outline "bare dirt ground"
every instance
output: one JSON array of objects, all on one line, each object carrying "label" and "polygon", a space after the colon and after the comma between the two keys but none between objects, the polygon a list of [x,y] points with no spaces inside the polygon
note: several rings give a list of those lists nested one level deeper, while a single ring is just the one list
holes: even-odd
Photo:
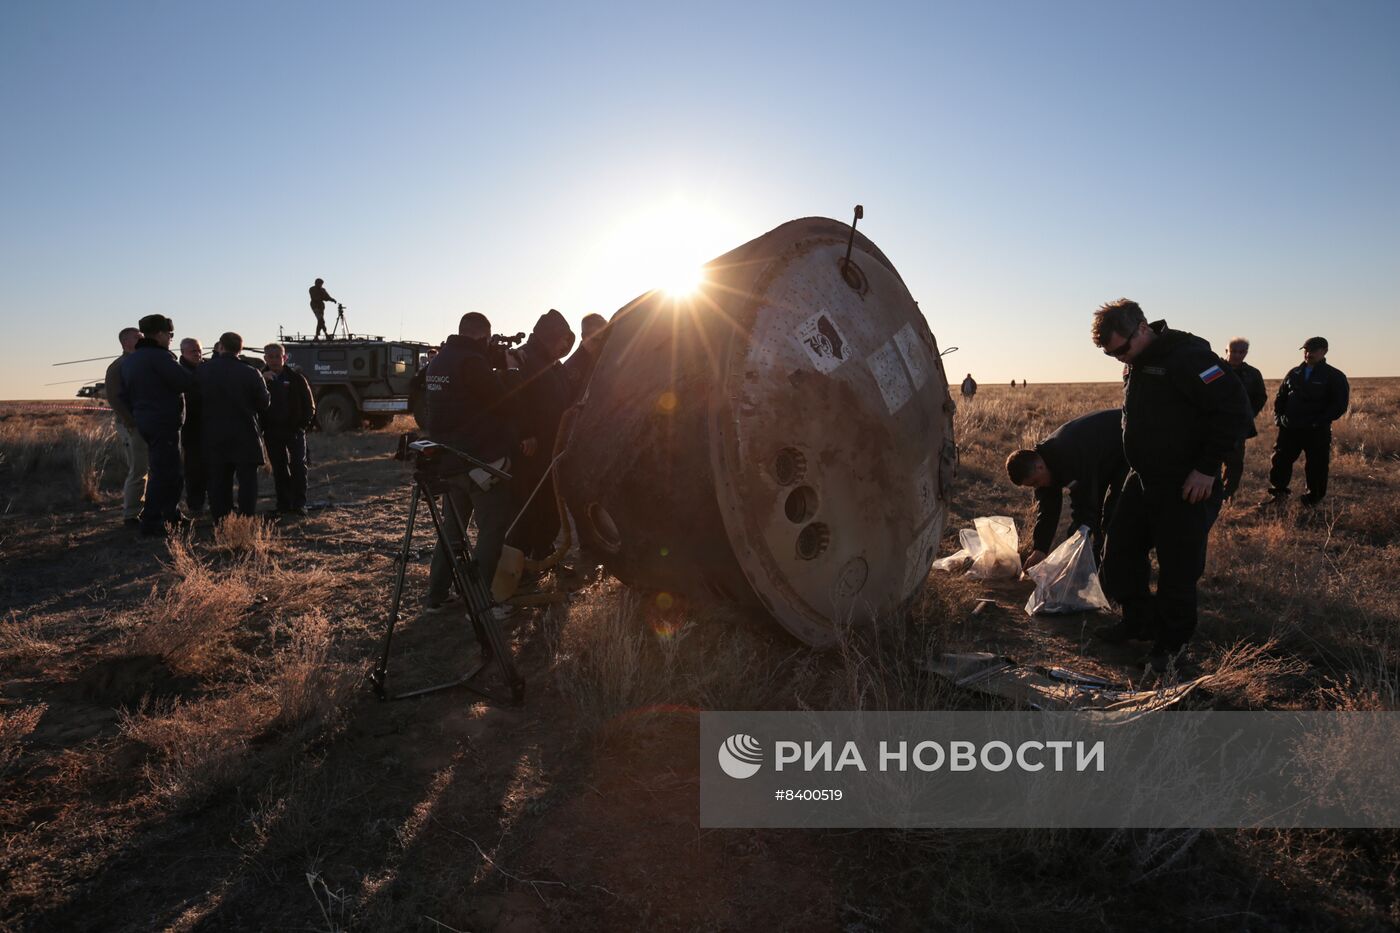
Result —
[{"label": "bare dirt ground", "polygon": [[[120,461],[105,417],[0,410],[0,928],[21,930],[196,930],[1031,929],[1391,929],[1400,924],[1400,839],[1395,832],[716,831],[698,827],[698,709],[979,707],[985,700],[952,692],[918,674],[912,661],[942,650],[988,650],[1132,681],[1134,654],[1090,642],[1091,618],[1029,619],[1021,610],[1030,584],[985,587],[935,572],[915,608],[878,642],[857,631],[838,651],[809,652],[759,618],[632,591],[583,564],[543,585],[573,589],[569,602],[519,613],[507,630],[528,690],[522,707],[487,704],[460,690],[384,704],[364,684],[382,633],[408,494],[404,468],[389,458],[398,429],[312,440],[311,516],[269,528],[248,522],[163,543],[137,537],[119,521]],[[1400,530],[1400,380],[1356,380],[1352,413],[1337,426],[1332,492],[1319,510],[1260,513],[1238,503],[1221,514],[1202,591],[1202,628],[1191,666],[1224,675],[1197,709],[1396,709],[1400,698],[1400,594],[1394,580]],[[1001,459],[1074,415],[1116,403],[1115,385],[984,389],[957,414],[963,465],[942,554],[974,515],[1011,514],[1026,528],[1030,498],[1006,482]],[[430,540],[424,535],[409,570],[407,610],[390,673],[398,687],[451,677],[465,665],[469,639],[459,618],[421,615]],[[1244,501],[1262,496],[1272,427],[1250,443]],[[979,596],[996,604],[973,615]]]}]

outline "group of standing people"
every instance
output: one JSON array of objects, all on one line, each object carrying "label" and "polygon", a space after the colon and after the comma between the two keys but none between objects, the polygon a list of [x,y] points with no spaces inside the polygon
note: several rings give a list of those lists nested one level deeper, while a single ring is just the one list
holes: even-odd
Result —
[{"label": "group of standing people", "polygon": [[[478,468],[445,477],[446,492],[464,521],[474,515],[478,531],[475,555],[482,581],[489,589],[505,543],[520,549],[527,558],[543,559],[552,554],[561,525],[552,478],[560,451],[561,427],[566,411],[582,397],[597,361],[607,322],[600,314],[588,314],[581,322],[583,341],[570,357],[576,336],[563,315],[552,309],[539,318],[524,345],[512,350],[492,340],[492,324],[486,316],[472,311],[461,318],[457,333],[448,337],[428,364],[425,389],[428,437],[459,450],[512,476],[508,484]],[[452,576],[446,553],[437,550],[431,566],[428,597],[429,608],[440,608],[449,601]],[[453,546],[457,546],[456,528],[448,527]]]},{"label": "group of standing people", "polygon": [[[1027,567],[1046,558],[1058,529],[1064,489],[1070,492],[1072,526],[1090,528],[1105,594],[1122,608],[1122,620],[1094,633],[1107,642],[1150,641],[1144,665],[1163,672],[1188,645],[1197,624],[1197,584],[1204,571],[1209,534],[1224,501],[1236,495],[1241,482],[1246,441],[1258,433],[1254,422],[1269,400],[1261,373],[1244,361],[1250,345],[1243,337],[1230,340],[1226,358],[1217,357],[1206,340],[1158,321],[1149,323],[1137,302],[1122,298],[1095,311],[1092,329],[1093,343],[1124,366],[1123,408],[1095,412],[1067,422],[1034,448],[1014,451],[1005,462],[1012,483],[1035,489],[1036,515]],[[1326,493],[1332,424],[1349,406],[1349,387],[1345,375],[1325,362],[1328,341],[1316,336],[1303,343],[1304,361],[1286,375],[1273,401],[1278,432],[1270,470],[1270,490],[1262,505],[1274,505],[1288,498],[1292,469],[1300,454],[1306,455],[1307,492],[1299,501],[1315,506]],[[1156,591],[1151,590],[1150,554],[1155,551],[1158,569]]]},{"label": "group of standing people", "polygon": [[[223,333],[207,361],[197,339],[182,339],[178,359],[170,350],[176,329],[171,318],[154,313],[118,333],[123,353],[108,366],[104,388],[127,456],[128,472],[123,498],[124,523],[139,526],[143,535],[162,536],[188,525],[207,503],[212,521],[217,523],[231,512],[254,516],[258,497],[258,472],[265,460],[271,464],[279,514],[304,514],[306,502],[306,432],[315,417],[315,403],[307,378],[287,363],[285,348],[276,342],[264,346],[264,369],[242,358],[243,338],[235,332]],[[180,509],[182,492],[189,515]]]}]

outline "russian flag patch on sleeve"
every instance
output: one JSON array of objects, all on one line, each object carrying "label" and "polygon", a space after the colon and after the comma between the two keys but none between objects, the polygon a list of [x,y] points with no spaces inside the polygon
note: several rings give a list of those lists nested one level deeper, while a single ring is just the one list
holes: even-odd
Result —
[{"label": "russian flag patch on sleeve", "polygon": [[1214,365],[1199,374],[1199,376],[1203,383],[1209,384],[1218,379],[1223,377],[1224,373],[1219,365]]}]

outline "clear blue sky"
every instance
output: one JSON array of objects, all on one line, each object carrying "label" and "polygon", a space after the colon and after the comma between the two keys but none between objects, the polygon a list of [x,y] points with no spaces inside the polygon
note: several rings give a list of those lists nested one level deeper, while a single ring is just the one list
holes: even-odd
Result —
[{"label": "clear blue sky", "polygon": [[1400,375],[1400,2],[736,4],[10,2],[0,5],[0,179],[0,309],[5,323],[0,398],[69,397],[76,387],[41,384],[102,374],[101,363],[52,369],[49,362],[114,352],[117,327],[158,310],[207,344],[228,328],[255,342],[310,324],[305,288],[321,275],[358,330],[438,341],[466,310],[482,310],[512,333],[555,306],[575,322],[587,311],[609,313],[683,264],[698,264],[795,216],[846,217],[856,201],[867,207],[862,227],[896,263],[944,346],[959,345],[948,370],[991,381],[1110,381],[1118,368],[1088,343],[1088,312],[1120,294],[1217,344],[1245,333],[1266,376],[1281,376],[1305,336],[1328,336],[1334,363],[1353,375]]}]

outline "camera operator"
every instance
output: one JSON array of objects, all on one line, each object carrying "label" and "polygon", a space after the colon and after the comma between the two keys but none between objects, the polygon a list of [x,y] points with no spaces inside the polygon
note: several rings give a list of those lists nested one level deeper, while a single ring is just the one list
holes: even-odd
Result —
[{"label": "camera operator", "polygon": [[[520,446],[510,382],[515,360],[505,350],[492,347],[490,320],[475,311],[461,317],[458,334],[449,336],[428,367],[426,385],[427,433],[431,439],[460,450],[505,472],[512,470],[510,459]],[[474,512],[478,531],[475,553],[482,583],[489,593],[508,527],[514,515],[514,501],[510,485],[480,469],[470,470],[464,463],[461,470],[444,477],[444,484],[464,526]],[[430,573],[428,601],[431,608],[439,608],[447,601],[452,580],[451,563],[440,547],[435,550]],[[449,521],[446,528],[453,548],[461,543],[455,524]],[[492,610],[499,617],[506,615],[502,606]]]},{"label": "camera operator", "polygon": [[534,493],[508,542],[523,551],[528,558],[539,560],[550,556],[560,527],[558,507],[552,483],[545,479],[551,466],[560,420],[573,401],[573,393],[567,372],[560,362],[573,346],[576,337],[562,314],[553,308],[539,318],[528,340],[518,352],[522,384],[523,459],[514,474],[517,496],[522,503]]}]

